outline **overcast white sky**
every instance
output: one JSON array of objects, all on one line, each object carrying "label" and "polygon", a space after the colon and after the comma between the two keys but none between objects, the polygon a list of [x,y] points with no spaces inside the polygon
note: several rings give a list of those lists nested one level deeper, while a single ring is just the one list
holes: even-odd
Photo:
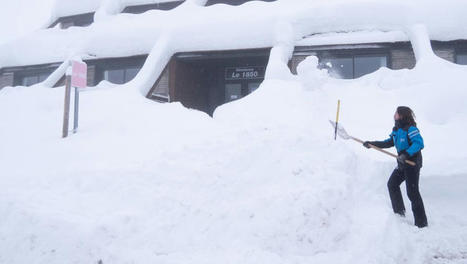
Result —
[{"label": "overcast white sky", "polygon": [[38,29],[49,20],[52,7],[56,0],[0,0],[1,4],[0,13],[0,43]]}]

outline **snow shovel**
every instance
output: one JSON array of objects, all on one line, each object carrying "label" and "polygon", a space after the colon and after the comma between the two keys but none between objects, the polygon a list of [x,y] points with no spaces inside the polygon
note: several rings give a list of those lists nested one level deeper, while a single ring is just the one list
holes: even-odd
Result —
[{"label": "snow shovel", "polygon": [[[330,120],[329,121],[335,130],[336,128],[338,136],[345,140],[351,139],[362,144],[365,142],[361,140],[352,136],[350,136],[342,126],[341,124],[337,124],[336,126],[336,123]],[[395,158],[398,158],[398,156],[390,152],[377,147],[373,145],[369,144],[370,147],[376,150],[391,156]],[[412,166],[416,166],[416,163],[412,161],[408,160],[405,160],[406,163]]]}]

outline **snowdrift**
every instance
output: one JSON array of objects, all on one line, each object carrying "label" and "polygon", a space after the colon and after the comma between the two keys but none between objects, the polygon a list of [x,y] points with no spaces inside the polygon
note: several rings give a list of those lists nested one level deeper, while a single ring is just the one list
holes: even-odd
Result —
[{"label": "snowdrift", "polygon": [[[130,15],[118,15],[90,27],[58,33],[53,30],[41,32],[16,42],[19,46],[6,53],[15,43],[1,47],[0,59],[4,65],[44,60],[65,60],[68,56],[90,52],[105,56],[111,43],[128,53],[143,51],[151,54],[136,80],[118,87],[105,82],[81,94],[80,132],[64,140],[60,138],[64,88],[51,89],[42,84],[29,87],[8,87],[0,90],[0,185],[2,189],[0,203],[0,263],[116,263],[458,263],[465,263],[467,256],[467,212],[463,211],[467,170],[464,131],[467,119],[466,96],[467,68],[444,61],[434,56],[429,46],[429,35],[451,38],[455,35],[442,34],[445,25],[458,24],[459,20],[450,20],[443,26],[435,23],[418,24],[424,9],[404,18],[414,18],[402,28],[382,22],[393,21],[387,18],[375,19],[378,24],[366,25],[363,16],[340,27],[330,18],[339,6],[351,7],[338,1],[317,1],[317,10],[300,1],[276,17],[285,1],[273,2],[260,26],[266,32],[249,42],[235,44],[219,35],[221,26],[232,22],[235,17],[220,19],[234,9],[223,5],[202,8],[188,3],[177,8],[178,16],[196,8],[198,16],[189,18],[192,26],[184,28],[179,24],[161,33],[156,25],[142,29],[143,21]],[[220,49],[267,45],[273,46],[265,80],[259,89],[246,98],[219,107],[212,118],[201,112],[184,108],[180,103],[160,104],[147,100],[140,94],[173,51],[205,49],[211,35],[224,40],[207,47]],[[327,73],[317,69],[317,58],[310,57],[300,64],[297,77],[291,74],[286,64],[297,37],[320,32],[317,30],[396,30],[406,32],[414,47],[418,61],[416,69],[395,71],[384,68],[356,80],[331,79]],[[333,119],[337,98],[342,100],[341,121],[349,132],[364,139],[386,139],[393,125],[392,115],[397,105],[408,105],[414,109],[425,144],[421,191],[425,201],[430,227],[421,231],[413,227],[411,215],[403,219],[392,214],[385,182],[396,163],[389,158],[368,150],[352,142],[335,141],[327,119]],[[117,25],[140,25],[134,35],[152,30],[141,43],[130,37],[135,49],[129,50],[130,42],[118,42],[114,34],[131,28],[110,26],[111,19]],[[46,48],[40,56],[27,58],[27,41],[38,45],[70,41],[52,52]],[[210,33],[198,34],[200,26],[211,24],[219,18],[219,28],[212,27]],[[156,15],[167,18],[170,13],[147,12],[141,19],[155,19]],[[240,38],[254,37],[237,30],[231,36]],[[75,42],[74,33],[84,37],[82,42]],[[380,11],[390,6],[371,4]],[[241,16],[251,16],[248,22],[255,19],[250,11]],[[184,42],[188,35],[193,36],[192,43]],[[108,28],[107,34],[101,34],[100,28]],[[26,53],[14,58],[20,49]],[[458,36],[466,31],[453,30]],[[250,7],[264,3],[251,3]]]},{"label": "snowdrift", "polygon": [[[456,187],[466,183],[465,150],[466,142],[461,140],[451,143],[446,139],[461,139],[467,112],[464,103],[467,68],[436,59],[413,70],[394,71],[383,69],[356,80],[336,80],[316,68],[316,58],[310,57],[300,65],[298,76],[289,75],[288,80],[270,78],[254,93],[246,98],[220,107],[211,118],[204,113],[183,108],[179,103],[161,104],[152,102],[139,95],[131,85],[114,86],[107,83],[82,94],[80,133],[60,140],[63,89],[52,89],[39,86],[7,88],[0,91],[1,184],[0,263],[96,263],[99,259],[106,263],[336,263],[459,263],[465,262],[467,245],[466,214],[460,209],[466,193]],[[412,218],[400,219],[392,214],[384,186],[395,161],[349,142],[335,141],[326,119],[334,116],[336,98],[342,99],[342,122],[351,133],[369,139],[386,137],[392,126],[391,118],[396,105],[408,104],[415,110],[422,133],[426,140],[425,166],[422,170],[421,186],[431,227],[422,231],[412,226]],[[454,152],[445,148],[453,143]]]}]

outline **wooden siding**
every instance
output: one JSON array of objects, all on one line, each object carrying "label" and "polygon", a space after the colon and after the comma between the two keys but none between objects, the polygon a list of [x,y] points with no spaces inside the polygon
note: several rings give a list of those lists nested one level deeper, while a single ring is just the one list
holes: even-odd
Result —
[{"label": "wooden siding", "polygon": [[90,87],[95,86],[96,84],[96,79],[95,81],[96,73],[96,66],[94,65],[88,65],[87,70],[87,86]]},{"label": "wooden siding", "polygon": [[455,61],[455,59],[456,53],[454,48],[441,48],[437,49],[434,49],[434,52],[437,56],[446,60],[454,63]]},{"label": "wooden siding", "polygon": [[412,49],[410,48],[397,48],[391,50],[391,66],[390,68],[395,70],[404,69],[411,69],[415,67],[416,61],[414,53]]},{"label": "wooden siding", "polygon": [[169,64],[163,71],[161,75],[160,75],[147,95],[147,98],[161,102],[170,102],[170,87],[169,82],[170,84]]},{"label": "wooden siding", "polygon": [[14,74],[12,73],[2,73],[0,76],[0,89],[1,89],[8,86],[13,86],[14,82]]}]

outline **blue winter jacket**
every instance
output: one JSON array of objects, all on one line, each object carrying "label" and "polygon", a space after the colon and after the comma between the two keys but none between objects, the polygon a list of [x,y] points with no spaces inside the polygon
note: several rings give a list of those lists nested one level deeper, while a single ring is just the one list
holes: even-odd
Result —
[{"label": "blue winter jacket", "polygon": [[390,147],[395,146],[399,154],[404,151],[411,157],[421,151],[424,147],[424,142],[422,137],[418,128],[414,126],[411,126],[407,129],[399,128],[395,128],[391,134],[389,138],[383,141],[385,146]]},{"label": "blue winter jacket", "polygon": [[408,129],[394,128],[388,139],[384,140],[381,147],[389,148],[395,145],[398,154],[404,151],[411,157],[416,154],[426,146],[423,143],[423,139],[417,127],[411,126]]},{"label": "blue winter jacket", "polygon": [[397,150],[398,154],[405,153],[409,155],[408,159],[416,163],[420,169],[423,165],[423,160],[422,156],[421,151],[424,147],[424,142],[417,127],[413,126],[405,126],[404,128],[394,127],[392,132],[389,138],[383,141],[373,141],[369,143],[377,147],[382,148],[389,148],[395,146]]}]

